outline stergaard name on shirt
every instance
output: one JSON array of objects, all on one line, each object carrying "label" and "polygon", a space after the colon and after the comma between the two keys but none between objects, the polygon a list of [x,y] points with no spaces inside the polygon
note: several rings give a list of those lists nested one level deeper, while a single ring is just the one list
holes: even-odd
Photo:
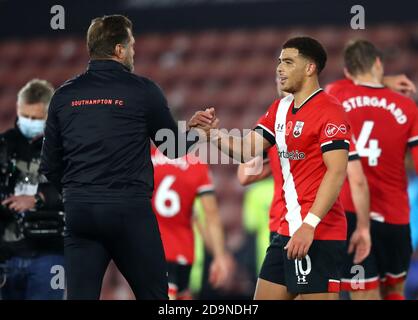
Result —
[{"label": "stergaard name on shirt", "polygon": [[349,99],[345,100],[342,104],[346,112],[350,112],[354,109],[361,107],[378,107],[390,112],[395,117],[396,121],[400,124],[405,124],[407,121],[407,116],[403,112],[401,108],[397,107],[394,102],[388,103],[387,99],[383,98],[379,99],[378,97],[372,96],[374,97],[366,96],[357,96]]}]

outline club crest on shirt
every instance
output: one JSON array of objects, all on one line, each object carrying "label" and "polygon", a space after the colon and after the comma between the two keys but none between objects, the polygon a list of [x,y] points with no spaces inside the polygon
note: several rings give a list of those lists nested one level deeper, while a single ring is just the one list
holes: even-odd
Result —
[{"label": "club crest on shirt", "polygon": [[347,133],[347,129],[345,125],[343,124],[339,126],[336,125],[332,123],[328,123],[326,126],[325,131],[325,135],[330,138],[336,136],[339,131],[344,134]]},{"label": "club crest on shirt", "polygon": [[302,121],[296,121],[293,131],[293,135],[295,138],[299,137],[302,133],[303,125],[304,127],[304,122]]}]

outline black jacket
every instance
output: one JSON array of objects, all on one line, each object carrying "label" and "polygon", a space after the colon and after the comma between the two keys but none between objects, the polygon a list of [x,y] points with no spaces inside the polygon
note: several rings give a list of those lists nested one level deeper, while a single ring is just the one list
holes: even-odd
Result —
[{"label": "black jacket", "polygon": [[[57,212],[63,210],[62,198],[60,194],[54,186],[44,178],[41,177],[39,173],[40,156],[42,147],[42,137],[33,140],[29,140],[23,136],[19,129],[16,127],[0,134],[0,139],[4,139],[9,160],[12,160],[16,168],[13,176],[15,179],[10,180],[11,186],[11,190],[14,190],[15,185],[27,174],[33,175],[39,183],[36,191],[43,194],[45,198],[45,203],[41,210],[46,211]],[[3,246],[13,255],[17,255],[29,253],[30,254],[46,251],[63,252],[63,237],[38,241],[23,239],[17,234],[17,239],[7,239],[6,231],[10,236],[16,229],[16,220],[8,214],[4,212],[0,216],[0,222],[4,228],[4,232],[0,235],[3,239]]]},{"label": "black jacket", "polygon": [[132,74],[124,65],[112,60],[94,60],[89,63],[87,71],[75,78],[68,81],[56,91],[50,104],[42,155],[41,172],[59,188],[63,188],[64,201],[93,202],[109,202],[139,198],[151,197],[153,189],[153,168],[150,156],[150,137],[158,146],[165,142],[156,140],[156,132],[161,129],[169,129],[175,136],[175,157],[183,155],[186,150],[180,150],[178,142],[182,140],[188,149],[195,141],[186,142],[186,136],[179,134],[177,125],[169,111],[165,97],[159,87],[149,79]]}]

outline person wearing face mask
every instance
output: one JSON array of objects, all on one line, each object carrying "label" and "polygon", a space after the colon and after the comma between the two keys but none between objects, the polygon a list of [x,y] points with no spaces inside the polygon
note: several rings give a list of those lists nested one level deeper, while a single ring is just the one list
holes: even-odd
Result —
[{"label": "person wearing face mask", "polygon": [[17,119],[15,127],[0,134],[1,166],[4,170],[0,171],[1,190],[0,195],[0,222],[3,232],[0,231],[0,252],[6,257],[5,266],[7,271],[5,284],[0,290],[3,299],[21,300],[32,299],[63,299],[64,293],[63,285],[54,284],[52,271],[63,265],[63,207],[60,194],[53,185],[47,182],[45,177],[39,174],[40,157],[48,107],[55,88],[45,80],[33,79],[26,84],[19,92],[17,98]]}]

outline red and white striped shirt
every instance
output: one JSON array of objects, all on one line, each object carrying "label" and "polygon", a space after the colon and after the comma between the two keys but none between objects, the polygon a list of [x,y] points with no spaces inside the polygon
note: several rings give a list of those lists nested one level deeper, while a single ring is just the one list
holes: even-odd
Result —
[{"label": "red and white striped shirt", "polygon": [[[322,89],[318,89],[302,103],[299,108],[294,108],[294,96],[290,95],[273,103],[265,115],[259,122],[255,130],[261,130],[264,137],[269,140],[272,144],[276,143],[280,160],[279,168],[273,167],[271,169],[281,171],[283,178],[282,198],[286,201],[282,202],[280,215],[281,219],[279,230],[279,234],[291,237],[301,225],[303,220],[309,211],[316,197],[319,187],[327,169],[323,161],[322,153],[338,149],[349,149],[351,132],[349,124],[343,109],[336,99],[325,93]],[[338,199],[316,229],[314,237],[317,240],[346,240],[346,216]]]}]

